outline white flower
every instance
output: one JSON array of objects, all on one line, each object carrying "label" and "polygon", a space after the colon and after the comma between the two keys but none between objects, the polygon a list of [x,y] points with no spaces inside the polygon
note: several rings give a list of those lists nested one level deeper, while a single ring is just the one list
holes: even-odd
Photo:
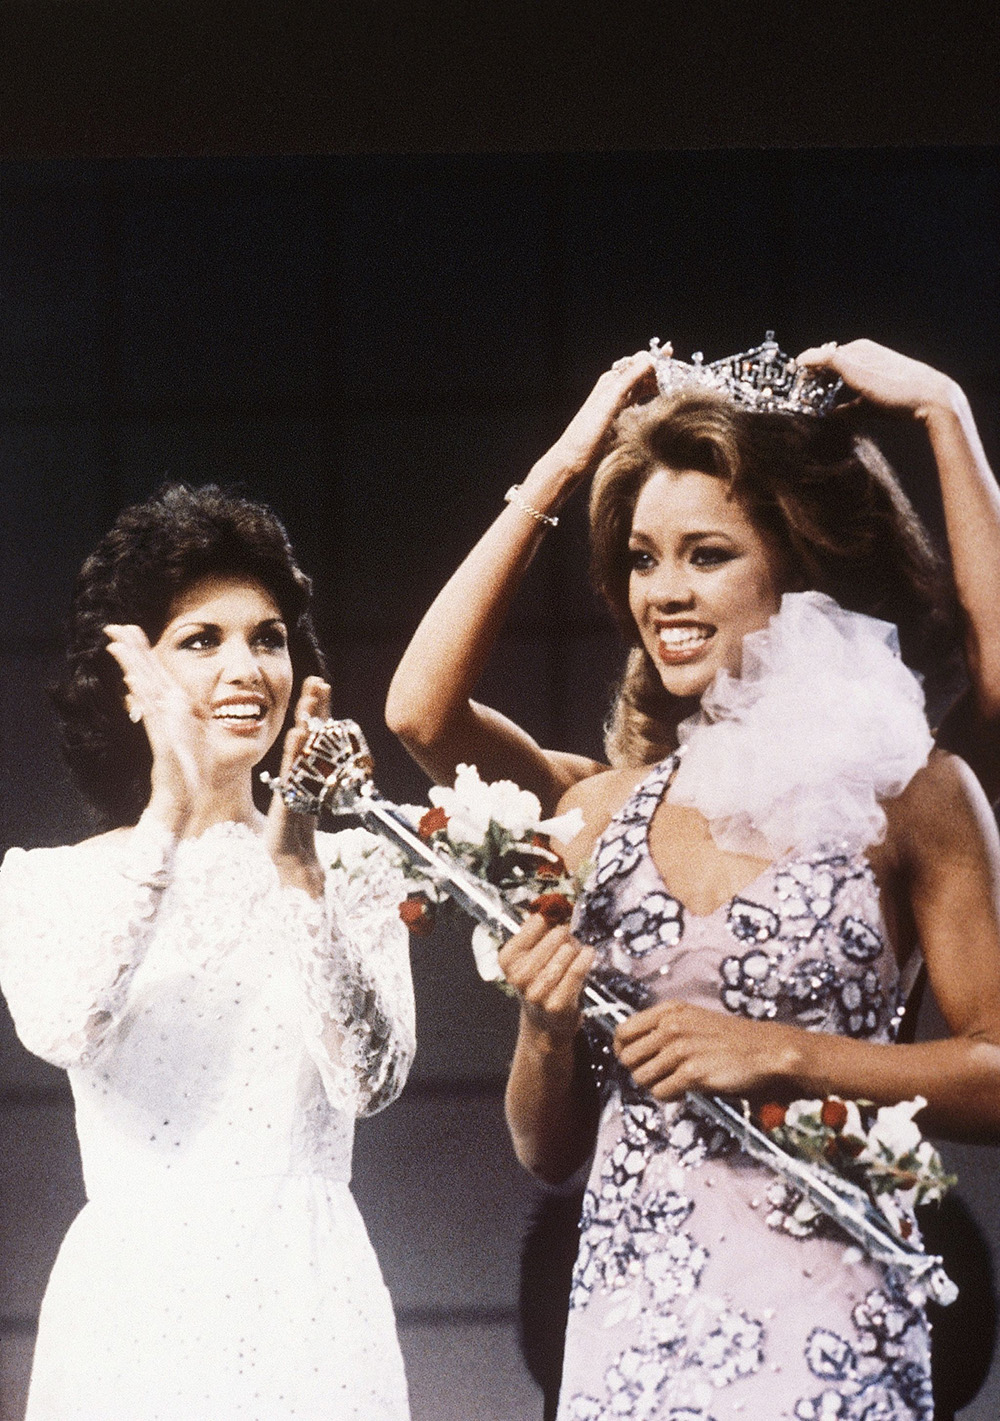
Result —
[{"label": "white flower", "polygon": [[788,1105],[785,1118],[785,1128],[793,1128],[799,1126],[804,1120],[808,1127],[818,1125],[823,1102],[819,1100],[812,1100],[800,1099],[792,1102]]},{"label": "white flower", "polygon": [[477,970],[482,980],[489,982],[501,982],[506,979],[498,961],[498,951],[502,943],[493,936],[486,924],[480,923],[474,928],[472,936],[472,947]]},{"label": "white flower", "polygon": [[432,805],[443,809],[448,819],[447,834],[450,842],[469,844],[478,847],[485,841],[491,815],[484,786],[480,780],[475,767],[459,765],[454,789],[435,785],[429,792],[429,798]]},{"label": "white flower", "polygon": [[448,817],[447,835],[452,844],[480,847],[485,840],[491,821],[495,821],[517,841],[538,826],[541,810],[540,803],[535,795],[521,789],[513,781],[503,780],[488,784],[482,781],[475,766],[460,764],[457,769],[454,789],[438,786],[431,789],[429,796],[432,805],[442,807]]},{"label": "white flower", "polygon": [[936,1164],[938,1158],[936,1149],[930,1141],[926,1140],[922,1140],[916,1150],[916,1157],[917,1163],[921,1168],[932,1167]]},{"label": "white flower", "polygon": [[584,825],[584,817],[582,812],[577,806],[562,814],[539,822],[535,827],[539,833],[548,835],[565,844],[569,844],[582,832]]},{"label": "white flower", "polygon": [[847,1120],[841,1132],[842,1135],[849,1136],[862,1141],[865,1137],[865,1132],[857,1102],[853,1100],[843,1100],[847,1113]]},{"label": "white flower", "polygon": [[532,792],[523,790],[512,781],[502,780],[489,785],[491,817],[507,831],[516,840],[523,839],[529,831],[538,829],[541,811],[540,802]]},{"label": "white flower", "polygon": [[880,1146],[894,1158],[899,1158],[917,1149],[923,1139],[919,1127],[914,1123],[913,1116],[927,1104],[926,1099],[918,1095],[913,1101],[902,1101],[895,1105],[879,1108],[875,1121],[868,1133],[868,1147],[863,1157],[874,1158]]},{"label": "white flower", "polygon": [[335,837],[335,852],[330,864],[332,868],[341,868],[350,876],[365,869],[367,859],[382,847],[383,841],[379,836],[361,827],[355,827],[338,831]]}]

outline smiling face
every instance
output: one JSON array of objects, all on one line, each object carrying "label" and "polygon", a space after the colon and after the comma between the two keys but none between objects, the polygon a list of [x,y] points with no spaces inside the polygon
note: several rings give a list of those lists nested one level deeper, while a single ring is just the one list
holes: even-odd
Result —
[{"label": "smiling face", "polygon": [[220,762],[257,764],[275,741],[284,723],[293,685],[293,670],[289,653],[287,629],[272,595],[258,582],[234,576],[210,574],[193,582],[172,602],[169,621],[152,649],[156,658],[190,696],[195,714],[207,722]]},{"label": "smiling face", "polygon": [[724,479],[699,472],[659,469],[645,482],[635,506],[630,539],[629,606],[643,644],[669,693],[683,697],[700,697],[720,668],[739,674],[744,635],[764,627],[778,609],[785,586],[777,553],[749,518]]}]

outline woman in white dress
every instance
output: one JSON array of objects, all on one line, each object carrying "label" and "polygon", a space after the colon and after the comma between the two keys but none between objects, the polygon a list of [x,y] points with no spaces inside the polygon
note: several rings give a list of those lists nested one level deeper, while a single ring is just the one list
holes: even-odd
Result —
[{"label": "woman in white dress", "polygon": [[0,872],[0,981],[24,1045],[70,1073],[88,1201],[63,1242],[43,1303],[28,1406],[29,1421],[406,1421],[406,1385],[389,1297],[349,1186],[354,1118],[384,1107],[402,1090],[414,1050],[413,1001],[397,871],[374,839],[322,834],[274,797],[265,816],[253,803],[254,776],[273,746],[285,765],[301,745],[307,717],[328,715],[329,691],[308,613],[310,586],[271,510],[215,489],[171,485],[123,514],[81,571],[72,605],[68,674],[56,695],[68,761],[109,830],[72,847],[9,851]]}]

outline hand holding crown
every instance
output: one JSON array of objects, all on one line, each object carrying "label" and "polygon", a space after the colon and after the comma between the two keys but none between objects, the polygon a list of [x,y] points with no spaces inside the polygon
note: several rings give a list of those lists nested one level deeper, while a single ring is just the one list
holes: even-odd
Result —
[{"label": "hand holding crown", "polygon": [[600,376],[584,403],[555,444],[535,465],[522,486],[526,494],[538,489],[540,497],[556,482],[567,490],[592,473],[608,448],[614,422],[623,409],[641,396],[655,394],[653,355],[648,349],[618,360]]},{"label": "hand holding crown", "polygon": [[834,371],[856,395],[883,409],[912,413],[920,418],[932,407],[950,407],[960,390],[955,381],[928,365],[868,339],[859,339],[840,346],[832,341],[803,351],[795,362],[801,369]]}]

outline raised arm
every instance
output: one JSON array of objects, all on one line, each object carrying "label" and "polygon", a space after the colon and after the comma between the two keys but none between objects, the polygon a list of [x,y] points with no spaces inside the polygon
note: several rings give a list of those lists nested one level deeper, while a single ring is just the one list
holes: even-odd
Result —
[{"label": "raised arm", "polygon": [[194,714],[190,698],[153,658],[146,636],[137,625],[108,626],[109,651],[122,668],[125,679],[122,690],[132,716],[144,724],[153,754],[150,800],[137,825],[70,848],[9,851],[0,874],[0,975],[20,1038],[28,1049],[65,1069],[86,1064],[97,1055],[126,1013],[132,978],[144,959],[165,887],[169,882],[177,840],[189,823],[205,776],[204,725]]},{"label": "raised arm", "polygon": [[868,340],[859,340],[837,347],[831,345],[810,349],[798,357],[800,364],[819,365],[836,371],[852,389],[875,405],[909,415],[925,426],[937,466],[956,588],[965,616],[966,653],[979,715],[984,720],[1000,719],[1000,490],[989,465],[966,396],[955,380],[927,365]]},{"label": "raised arm", "polygon": [[497,712],[471,699],[524,575],[558,507],[594,469],[605,451],[614,417],[652,380],[652,359],[645,351],[602,375],[587,400],[555,445],[536,463],[508,503],[435,600],[414,635],[393,677],[386,708],[386,721],[420,765],[439,783],[452,783],[457,763],[475,763],[485,779],[511,778],[537,794],[548,813],[568,786],[602,767],[584,757],[542,749],[525,731]]}]

